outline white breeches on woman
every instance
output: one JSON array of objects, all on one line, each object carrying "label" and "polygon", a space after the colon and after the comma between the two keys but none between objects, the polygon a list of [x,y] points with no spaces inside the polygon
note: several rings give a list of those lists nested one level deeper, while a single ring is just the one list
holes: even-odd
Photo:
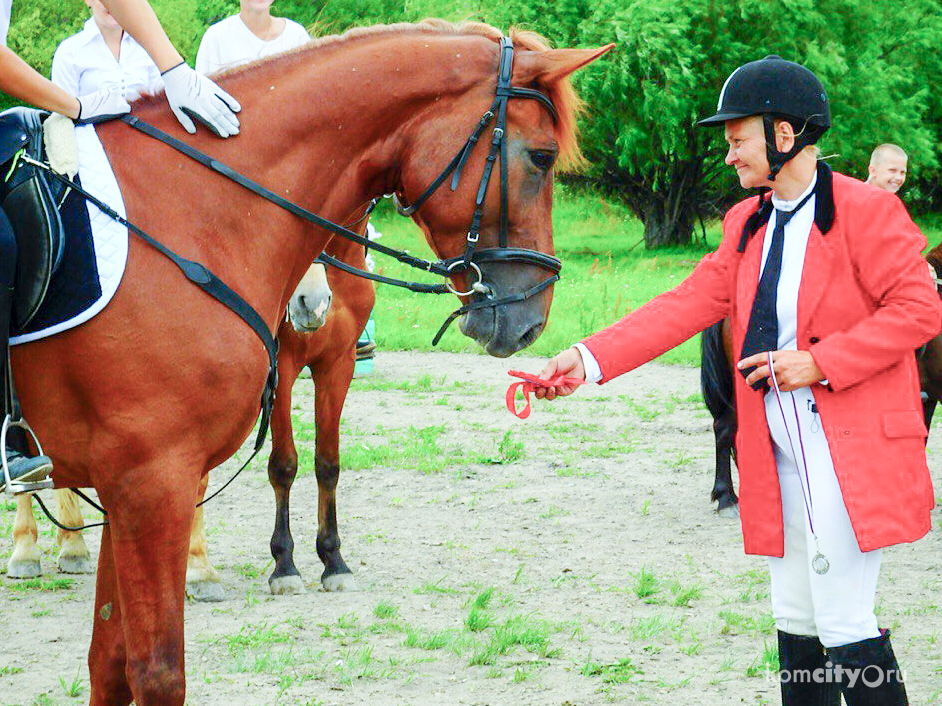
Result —
[{"label": "white breeches on woman", "polygon": [[[767,419],[772,438],[782,495],[785,545],[783,558],[769,557],[773,614],[777,628],[786,633],[817,637],[825,647],[836,647],[879,636],[874,604],[882,551],[860,552],[835,473],[830,452],[811,389],[805,387],[790,393],[781,393],[781,410],[774,390],[766,394],[765,401]],[[819,551],[830,565],[826,573],[817,573],[811,565]]]}]

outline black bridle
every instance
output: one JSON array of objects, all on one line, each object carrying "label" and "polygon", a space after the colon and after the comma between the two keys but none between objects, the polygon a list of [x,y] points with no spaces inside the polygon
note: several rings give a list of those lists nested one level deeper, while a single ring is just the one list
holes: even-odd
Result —
[{"label": "black bridle", "polygon": [[[494,121],[490,146],[476,196],[475,207],[467,235],[464,255],[437,262],[450,274],[473,269],[477,279],[467,292],[451,291],[460,296],[472,296],[476,294],[484,298],[462,306],[448,317],[433,340],[434,346],[454,319],[472,310],[498,306],[530,298],[551,285],[558,280],[562,265],[558,257],[542,252],[508,246],[509,194],[507,138],[506,134],[507,106],[510,98],[536,99],[552,116],[554,123],[558,121],[558,114],[551,100],[545,95],[537,90],[512,86],[513,44],[509,37],[500,37],[500,60],[494,102],[483,115],[469,138],[448,165],[420,196],[406,206],[404,198],[397,194],[398,210],[403,215],[412,217],[451,175],[450,190],[456,190],[466,161],[487,127]],[[551,276],[525,291],[495,299],[482,280],[482,273],[479,265],[488,262],[519,262],[538,266],[550,272]],[[500,218],[498,248],[477,249],[486,195],[495,161],[500,160]]]}]

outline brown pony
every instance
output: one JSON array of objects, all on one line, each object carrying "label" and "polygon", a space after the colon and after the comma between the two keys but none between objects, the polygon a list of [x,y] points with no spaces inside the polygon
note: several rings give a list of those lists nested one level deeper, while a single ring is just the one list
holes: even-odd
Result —
[{"label": "brown pony", "polygon": [[[316,435],[315,470],[319,490],[317,552],[325,567],[320,581],[326,591],[356,590],[353,575],[340,555],[340,540],[337,526],[336,493],[340,469],[340,417],[354,371],[356,342],[367,321],[375,299],[373,284],[368,280],[332,267],[326,273],[332,297],[329,313],[323,321],[314,310],[304,317],[294,313],[291,322],[283,319],[278,331],[278,361],[279,379],[271,422],[272,448],[268,464],[269,479],[276,496],[275,523],[270,545],[276,565],[268,583],[273,594],[295,594],[304,592],[304,584],[293,560],[294,543],[290,530],[289,496],[298,468],[298,454],[294,443],[291,414],[293,385],[304,368],[310,369],[315,390]],[[197,509],[192,531],[186,581],[186,595],[201,601],[224,600],[224,592],[219,578],[208,557],[203,508]],[[365,250],[360,244],[341,238],[333,238],[324,252],[347,264],[362,270],[365,266]],[[304,311],[300,286],[289,301],[289,309]],[[318,328],[313,331],[297,331],[299,323],[310,329],[312,320]],[[208,479],[206,475],[200,488],[205,492]]]},{"label": "brown pony", "polygon": [[[176,265],[132,236],[125,278],[111,303],[92,321],[53,337],[17,346],[11,353],[23,409],[55,463],[57,487],[95,487],[108,515],[99,554],[92,642],[89,655],[92,706],[183,704],[185,697],[183,613],[187,550],[201,477],[234,453],[252,428],[268,371],[267,354],[244,322],[184,279]],[[354,31],[221,77],[220,84],[243,103],[241,136],[221,142],[204,131],[192,138],[184,136],[161,95],[135,104],[136,115],[336,222],[346,222],[369,198],[392,190],[411,200],[440,172],[493,101],[498,61],[497,29],[478,26],[465,29],[438,23]],[[183,256],[204,263],[257,310],[271,331],[277,326],[292,291],[329,236],[152,139],[117,122],[101,126],[98,132],[122,190],[129,219]],[[520,34],[511,83],[545,91],[561,114],[557,124],[536,100],[511,100],[507,111],[509,242],[514,246],[551,253],[552,170],[542,156],[576,153],[573,129],[574,98],[566,77],[606,50],[547,50],[529,35]],[[465,177],[454,192],[440,188],[416,215],[437,255],[451,257],[462,253],[477,184]],[[544,323],[552,299],[548,288],[532,298],[475,316],[475,334],[510,352],[519,337]],[[481,238],[484,247],[497,246],[499,183],[493,178],[485,198]],[[531,288],[545,276],[540,267],[497,261],[481,269],[517,273],[500,279],[520,288]],[[482,174],[486,154],[483,149],[471,151],[465,174]],[[455,287],[470,287],[474,277],[453,276]]]}]

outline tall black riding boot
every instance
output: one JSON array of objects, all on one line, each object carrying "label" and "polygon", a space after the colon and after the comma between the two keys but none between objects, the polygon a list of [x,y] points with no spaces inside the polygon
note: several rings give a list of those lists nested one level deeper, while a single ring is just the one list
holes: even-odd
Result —
[{"label": "tall black riding boot", "polygon": [[907,694],[889,638],[890,634],[888,630],[881,630],[881,636],[850,644],[828,649],[828,655],[835,664],[835,672],[840,671],[839,678],[847,706],[908,706]]},{"label": "tall black riding boot", "polygon": [[831,673],[827,666],[828,659],[820,642],[817,637],[795,635],[779,631],[778,636],[781,693],[783,706],[840,706],[840,687],[833,682]]},{"label": "tall black riding boot", "polygon": [[[30,456],[21,429],[17,428],[8,431],[7,445],[4,450],[11,480],[26,483],[38,482],[49,476],[53,469],[51,460],[45,455]],[[6,382],[10,324],[13,295],[13,290],[0,284],[0,400],[6,389]],[[6,488],[6,477],[0,469],[0,493]],[[15,440],[21,440],[22,448],[16,448]],[[4,411],[0,416],[0,424],[3,419]]]}]

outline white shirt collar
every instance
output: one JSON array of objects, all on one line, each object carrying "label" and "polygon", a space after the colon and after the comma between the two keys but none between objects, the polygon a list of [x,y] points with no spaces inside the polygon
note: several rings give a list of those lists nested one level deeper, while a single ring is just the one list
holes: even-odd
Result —
[{"label": "white shirt collar", "polygon": [[817,170],[815,170],[813,177],[807,188],[797,197],[792,200],[785,200],[777,197],[773,191],[771,199],[775,209],[787,212],[794,210],[797,205],[814,189],[817,179]]}]

